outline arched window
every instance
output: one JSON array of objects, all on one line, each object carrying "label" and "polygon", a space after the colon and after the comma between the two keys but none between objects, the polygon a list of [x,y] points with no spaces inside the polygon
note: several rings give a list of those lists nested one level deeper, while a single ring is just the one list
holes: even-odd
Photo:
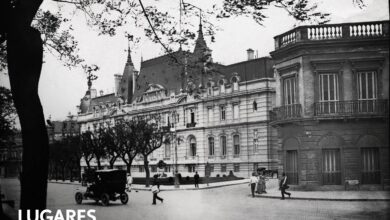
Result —
[{"label": "arched window", "polygon": [[239,155],[240,153],[240,144],[239,135],[234,135],[233,137],[234,151],[234,155]]},{"label": "arched window", "polygon": [[213,137],[209,137],[208,139],[209,145],[209,156],[213,156],[214,154],[214,138]]},{"label": "arched window", "polygon": [[220,138],[221,152],[221,156],[226,156],[227,152],[226,143],[226,136],[221,136]]},{"label": "arched window", "polygon": [[196,156],[196,141],[194,137],[191,137],[190,142],[190,156]]},{"label": "arched window", "polygon": [[219,82],[220,88],[220,93],[224,93],[225,91],[225,83],[223,79],[222,78]]},{"label": "arched window", "polygon": [[231,81],[233,85],[233,91],[238,91],[238,87],[239,89],[238,85],[238,81],[239,81],[237,77],[235,76],[233,77],[232,77]]}]

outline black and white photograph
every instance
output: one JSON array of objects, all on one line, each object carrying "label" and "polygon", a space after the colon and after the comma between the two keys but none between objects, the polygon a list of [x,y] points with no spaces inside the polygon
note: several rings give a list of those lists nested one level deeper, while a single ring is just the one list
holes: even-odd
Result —
[{"label": "black and white photograph", "polygon": [[239,220],[243,219],[312,220],[338,219],[343,220],[390,220],[389,77],[389,2],[385,0],[0,0],[0,220]]}]

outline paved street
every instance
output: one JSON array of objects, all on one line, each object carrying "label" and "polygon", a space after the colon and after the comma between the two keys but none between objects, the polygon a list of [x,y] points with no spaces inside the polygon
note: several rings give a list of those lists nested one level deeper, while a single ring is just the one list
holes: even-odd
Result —
[{"label": "paved street", "polygon": [[[58,209],[97,209],[97,220],[107,220],[116,219],[120,220],[129,219],[135,220],[140,219],[208,219],[301,219],[388,219],[390,215],[388,202],[377,202],[372,201],[364,202],[322,201],[290,200],[284,200],[265,198],[252,198],[249,194],[249,187],[245,184],[205,190],[193,190],[171,191],[160,192],[160,196],[164,198],[164,204],[159,203],[155,206],[151,206],[152,200],[152,193],[147,191],[130,192],[130,202],[126,205],[122,205],[119,201],[111,203],[110,207],[104,207],[91,201],[86,201],[81,205],[76,205],[74,201],[74,194],[79,187],[74,185],[62,184],[49,184],[48,193],[48,208],[53,210]],[[11,189],[16,190],[17,188],[8,180],[2,182],[3,187],[3,191],[7,191],[9,197],[16,197],[18,193],[10,193]],[[18,181],[12,181],[14,185]]]}]

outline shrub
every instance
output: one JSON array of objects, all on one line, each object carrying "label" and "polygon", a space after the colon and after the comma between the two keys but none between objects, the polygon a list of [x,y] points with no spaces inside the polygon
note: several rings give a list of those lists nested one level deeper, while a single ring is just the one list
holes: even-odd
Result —
[{"label": "shrub", "polygon": [[218,178],[221,176],[218,174],[215,176]]},{"label": "shrub", "polygon": [[173,183],[174,181],[173,177],[169,177],[168,180],[169,183]]},{"label": "shrub", "polygon": [[226,177],[225,173],[224,175],[223,173],[223,177]]},{"label": "shrub", "polygon": [[189,181],[190,179],[190,177],[188,175],[186,178],[186,181]]},{"label": "shrub", "polygon": [[229,176],[234,176],[233,171],[231,169],[229,172]]}]

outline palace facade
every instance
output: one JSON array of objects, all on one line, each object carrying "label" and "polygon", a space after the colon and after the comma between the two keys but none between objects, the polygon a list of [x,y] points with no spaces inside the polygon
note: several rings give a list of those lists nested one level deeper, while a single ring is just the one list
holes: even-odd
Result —
[{"label": "palace facade", "polygon": [[[230,65],[223,65],[212,62],[211,52],[204,41],[201,25],[193,52],[180,51],[142,62],[138,73],[133,66],[130,52],[122,75],[115,75],[116,93],[98,96],[95,90],[90,88],[81,102],[78,118],[81,132],[96,129],[107,121],[147,114],[161,114],[162,125],[171,128],[171,134],[175,141],[156,150],[149,158],[151,171],[172,174],[176,168],[184,176],[192,176],[195,171],[205,176],[206,163],[210,166],[211,176],[226,175],[231,171],[237,176],[247,177],[259,167],[287,173],[289,184],[307,188],[343,187],[345,180],[359,180],[362,185],[383,184],[389,180],[388,108],[389,80],[389,21],[371,22],[335,24],[298,27],[275,37],[275,48],[270,57],[255,58],[252,50],[248,50],[248,60]],[[132,176],[144,176],[143,160],[137,157],[132,166]],[[169,165],[163,170],[159,170],[156,165],[161,159]],[[116,166],[121,169],[126,165],[118,159]]]},{"label": "palace facade", "polygon": [[276,105],[273,111],[273,120],[271,124],[278,130],[279,170],[284,170],[287,174],[290,184],[302,186],[309,189],[313,187],[342,186],[346,180],[358,180],[362,184],[384,184],[389,178],[388,106],[389,102],[389,21],[379,21],[377,22],[350,23],[314,26],[308,26],[298,27],[275,37],[275,51],[270,52],[275,63],[276,95]]},{"label": "palace facade", "polygon": [[[273,77],[273,62],[270,57],[255,58],[253,50],[249,49],[247,61],[226,66],[212,62],[211,53],[206,44],[200,25],[199,34],[193,52],[178,51],[174,53],[142,62],[139,74],[134,68],[129,49],[127,61],[123,75],[115,75],[116,93],[98,96],[95,90],[90,89],[82,100],[78,120],[82,132],[102,126],[108,121],[112,123],[117,119],[126,119],[139,115],[158,114],[162,117],[161,126],[169,127],[174,140],[173,143],[164,145],[149,156],[149,162],[152,174],[156,172],[164,172],[171,176],[175,169],[184,176],[193,176],[196,170],[201,175],[205,175],[205,167],[207,163],[210,167],[211,176],[226,175],[231,171],[237,176],[248,176],[259,167],[277,170],[277,150],[271,147],[274,141],[275,131],[270,125],[270,113],[275,101],[275,81]],[[133,176],[144,176],[143,159],[137,157],[133,163],[131,172]],[[162,170],[158,170],[156,165],[161,159],[168,165]],[[118,160],[115,165],[119,169],[126,167],[122,161]]]}]

